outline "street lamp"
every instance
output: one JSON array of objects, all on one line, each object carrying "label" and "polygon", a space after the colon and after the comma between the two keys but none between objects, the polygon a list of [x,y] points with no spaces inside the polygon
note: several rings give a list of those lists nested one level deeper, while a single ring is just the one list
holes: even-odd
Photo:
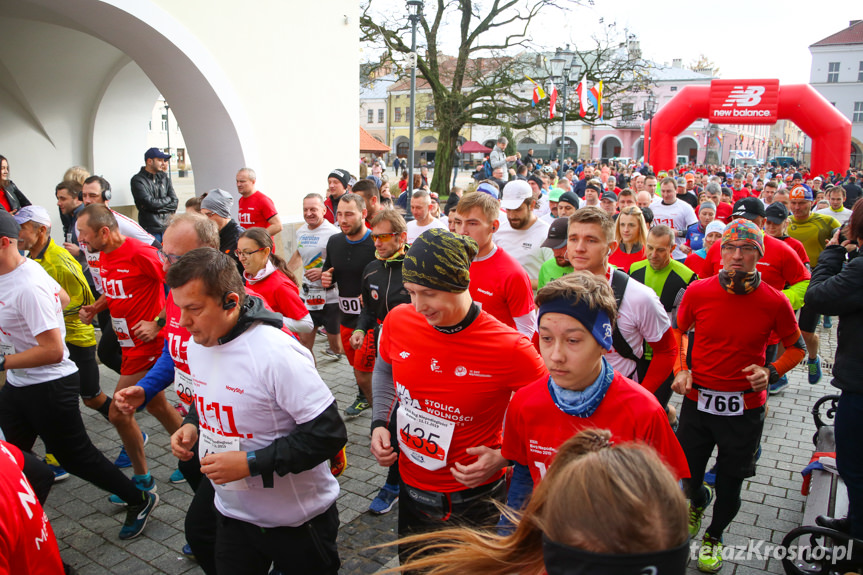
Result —
[{"label": "street lamp", "polygon": [[[166,129],[167,139],[167,152],[170,156],[171,153],[170,140],[170,132],[169,115],[170,107],[166,99],[163,98],[164,109],[165,111],[164,116]],[[168,179],[171,180],[171,159],[169,156],[168,160]]]},{"label": "street lamp", "polygon": [[559,176],[563,176],[563,167],[565,158],[566,138],[565,131],[566,121],[568,90],[568,86],[570,82],[577,83],[581,73],[582,65],[575,61],[575,54],[570,52],[568,43],[565,50],[557,49],[554,56],[550,61],[552,78],[562,82],[563,86],[562,97],[562,128]]},{"label": "street lamp", "polygon": [[648,169],[651,169],[651,146],[653,133],[652,130],[652,120],[657,108],[657,100],[652,90],[648,95],[646,102],[644,104],[644,113],[648,116],[649,128],[649,136],[647,139],[648,148],[647,149],[647,163]]},{"label": "street lamp", "polygon": [[409,128],[409,148],[408,171],[408,188],[410,191],[408,198],[412,198],[413,190],[414,152],[415,108],[416,86],[416,67],[417,63],[416,44],[416,35],[417,25],[422,14],[423,0],[407,0],[407,5],[411,27],[411,52],[409,56],[409,63],[411,67],[410,106],[410,113],[408,114]]}]

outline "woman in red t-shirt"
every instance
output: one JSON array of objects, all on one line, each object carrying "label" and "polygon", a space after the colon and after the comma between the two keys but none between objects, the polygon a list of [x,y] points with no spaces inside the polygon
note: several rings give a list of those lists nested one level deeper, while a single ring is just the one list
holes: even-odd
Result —
[{"label": "woman in red t-shirt", "polygon": [[406,191],[408,183],[407,181],[408,175],[407,171],[403,169],[401,176],[401,177],[398,183],[398,186],[401,192],[402,192]]},{"label": "woman in red t-shirt", "polygon": [[284,259],[274,253],[274,245],[272,239],[264,228],[251,228],[242,233],[238,240],[236,255],[245,269],[244,278],[250,292],[262,298],[272,310],[283,315],[285,326],[294,333],[307,333],[312,331],[313,323],[310,314],[299,296],[297,284]]},{"label": "woman in red t-shirt", "polygon": [[627,273],[633,263],[646,259],[645,249],[647,236],[647,229],[642,210],[635,206],[630,206],[622,210],[618,216],[615,227],[615,234],[618,247],[609,257],[609,263]]}]

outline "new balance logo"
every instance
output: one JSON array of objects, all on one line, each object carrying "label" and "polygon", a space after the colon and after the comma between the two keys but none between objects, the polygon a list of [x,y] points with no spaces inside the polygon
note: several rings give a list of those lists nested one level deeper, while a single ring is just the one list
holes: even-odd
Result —
[{"label": "new balance logo", "polygon": [[763,86],[734,86],[730,94],[722,105],[722,107],[730,107],[734,106],[743,107],[752,107],[758,105],[761,101],[761,97],[767,89]]}]

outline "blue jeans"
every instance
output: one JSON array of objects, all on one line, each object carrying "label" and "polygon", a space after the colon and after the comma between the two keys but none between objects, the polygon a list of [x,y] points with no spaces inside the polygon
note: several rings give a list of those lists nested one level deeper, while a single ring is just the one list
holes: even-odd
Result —
[{"label": "blue jeans", "polygon": [[863,538],[863,443],[859,439],[863,431],[863,394],[842,391],[838,404],[835,420],[835,429],[836,451],[838,471],[845,482],[848,491],[849,505],[849,517],[851,529],[851,535],[856,538]]}]

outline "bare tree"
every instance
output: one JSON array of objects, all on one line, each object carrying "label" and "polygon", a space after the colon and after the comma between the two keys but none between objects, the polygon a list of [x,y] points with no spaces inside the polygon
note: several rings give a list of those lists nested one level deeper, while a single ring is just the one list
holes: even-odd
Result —
[{"label": "bare tree", "polygon": [[[547,100],[532,108],[532,89],[525,90],[525,74],[546,86],[550,71],[547,56],[531,39],[530,28],[540,14],[556,11],[563,13],[580,5],[579,0],[492,0],[480,3],[473,0],[438,0],[429,3],[419,21],[417,59],[418,89],[430,89],[434,100],[435,126],[439,133],[436,155],[436,170],[430,186],[433,191],[446,195],[459,133],[465,125],[510,126],[519,130],[560,121],[560,112],[551,120]],[[613,24],[608,24],[603,37],[592,37],[593,45],[582,51],[574,50],[574,58],[581,63],[589,81],[604,83],[604,100],[611,100],[625,92],[643,88],[649,77],[647,64],[627,48],[628,37],[618,38]],[[409,26],[406,16],[396,20],[373,10],[374,0],[365,0],[360,21],[361,41],[380,49],[380,64],[398,62],[400,54],[410,53]],[[458,49],[455,55],[444,54],[439,48],[445,22],[458,22]],[[566,109],[567,120],[600,121],[593,109],[582,119],[577,106],[569,105]],[[410,71],[401,67],[401,77],[405,78]],[[605,114],[605,121],[614,116],[613,111]],[[562,108],[562,94],[558,101],[558,109]]]}]

